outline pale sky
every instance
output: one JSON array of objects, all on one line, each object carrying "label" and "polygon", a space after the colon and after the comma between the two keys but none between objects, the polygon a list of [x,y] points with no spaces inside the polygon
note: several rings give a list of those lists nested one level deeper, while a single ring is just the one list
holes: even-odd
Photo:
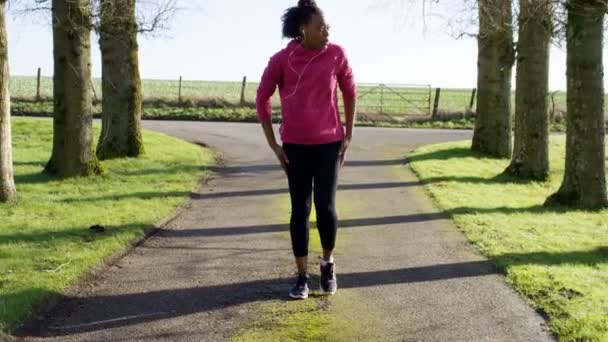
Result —
[{"label": "pale sky", "polygon": [[[345,47],[353,67],[357,82],[366,83],[429,84],[434,87],[473,88],[476,84],[476,40],[469,38],[457,40],[451,36],[447,18],[459,12],[457,0],[444,1],[445,6],[427,9],[426,30],[423,29],[421,8],[404,5],[408,0],[317,0],[331,26],[330,40]],[[183,0],[186,7],[173,22],[171,30],[155,38],[140,37],[140,65],[142,77],[148,79],[176,79],[181,75],[188,80],[213,80],[238,81],[246,74],[251,81],[258,80],[270,56],[289,42],[281,37],[281,16],[286,8],[296,4],[297,0]],[[48,20],[19,17],[9,12],[8,27],[11,74],[33,76],[39,66],[43,68],[43,75],[52,76],[52,32]],[[564,52],[554,47],[551,62],[550,87],[553,91],[566,88]],[[101,73],[99,51],[95,37],[93,55],[94,76],[99,77]]]}]

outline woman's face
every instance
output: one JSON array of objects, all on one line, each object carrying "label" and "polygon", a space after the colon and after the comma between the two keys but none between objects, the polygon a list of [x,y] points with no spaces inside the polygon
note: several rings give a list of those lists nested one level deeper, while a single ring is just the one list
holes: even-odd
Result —
[{"label": "woman's face", "polygon": [[326,24],[323,16],[318,14],[314,14],[311,19],[307,24],[302,27],[304,34],[303,42],[306,47],[313,49],[319,49],[323,48],[328,44],[329,30],[329,26]]}]

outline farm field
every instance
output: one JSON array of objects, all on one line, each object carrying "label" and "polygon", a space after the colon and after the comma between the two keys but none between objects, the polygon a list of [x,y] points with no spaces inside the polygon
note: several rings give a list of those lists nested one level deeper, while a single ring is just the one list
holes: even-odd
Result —
[{"label": "farm field", "polygon": [[[367,113],[392,116],[406,115],[423,116],[428,116],[435,100],[435,88],[430,86],[418,86],[367,84],[360,84],[358,88],[358,107],[360,113]],[[181,90],[181,102],[213,99],[222,103],[240,105],[242,82],[196,81],[183,80]],[[176,102],[180,99],[179,80],[157,80],[143,79],[142,84],[145,101],[158,100]],[[465,113],[470,103],[472,89],[442,89],[438,106],[438,112],[448,114]],[[36,95],[36,77],[14,76],[11,81],[10,87],[11,95],[14,100],[27,99],[34,99]],[[253,82],[248,82],[245,88],[245,104],[252,105],[255,101],[256,91],[259,83]],[[40,96],[47,99],[51,98],[53,90],[51,77],[42,77]],[[554,95],[555,111],[565,111],[566,105],[566,98],[565,93],[559,92]],[[102,98],[101,79],[93,79],[96,97]],[[278,108],[278,97],[276,93],[272,103]]]}]

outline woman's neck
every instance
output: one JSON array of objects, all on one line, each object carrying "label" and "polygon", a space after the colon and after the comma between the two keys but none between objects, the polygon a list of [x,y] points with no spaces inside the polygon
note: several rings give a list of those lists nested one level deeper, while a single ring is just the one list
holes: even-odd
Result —
[{"label": "woman's neck", "polygon": [[309,45],[306,41],[303,41],[301,44],[302,47],[308,50],[318,50],[321,48],[319,47],[313,47]]}]

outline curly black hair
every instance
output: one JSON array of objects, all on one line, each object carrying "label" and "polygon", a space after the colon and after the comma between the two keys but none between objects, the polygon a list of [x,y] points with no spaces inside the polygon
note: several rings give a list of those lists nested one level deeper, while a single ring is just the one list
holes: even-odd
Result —
[{"label": "curly black hair", "polygon": [[300,29],[301,26],[308,23],[313,15],[317,14],[322,15],[322,12],[314,0],[299,0],[298,5],[287,9],[282,17],[283,26],[282,31],[284,37],[289,38],[298,38],[302,36]]}]

